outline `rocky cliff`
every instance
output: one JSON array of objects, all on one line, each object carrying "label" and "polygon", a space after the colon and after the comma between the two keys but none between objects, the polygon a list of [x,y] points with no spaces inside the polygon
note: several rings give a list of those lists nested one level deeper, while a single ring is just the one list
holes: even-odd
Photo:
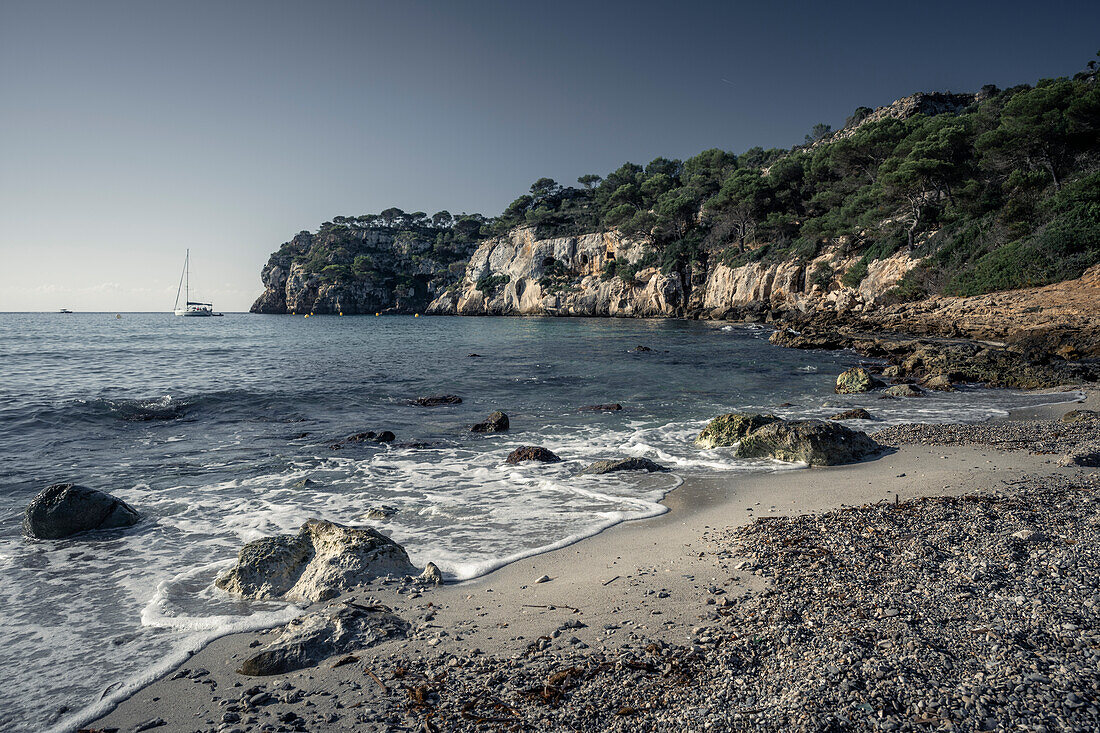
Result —
[{"label": "rocky cliff", "polygon": [[368,228],[328,227],[315,234],[302,231],[270,257],[261,274],[265,290],[250,309],[256,313],[419,313],[446,288],[459,280],[464,270],[463,264],[474,246],[470,244],[439,247],[429,234]]},{"label": "rocky cliff", "polygon": [[538,240],[531,229],[519,229],[483,243],[471,257],[461,281],[434,300],[426,312],[433,314],[483,315],[535,315],[643,317],[766,318],[775,312],[829,310],[840,312],[861,311],[875,305],[917,261],[903,253],[869,263],[867,275],[856,288],[844,286],[838,278],[860,259],[844,255],[842,247],[828,247],[815,259],[728,266],[714,259],[685,273],[667,272],[650,263],[656,259],[648,241],[626,239],[614,232]]}]

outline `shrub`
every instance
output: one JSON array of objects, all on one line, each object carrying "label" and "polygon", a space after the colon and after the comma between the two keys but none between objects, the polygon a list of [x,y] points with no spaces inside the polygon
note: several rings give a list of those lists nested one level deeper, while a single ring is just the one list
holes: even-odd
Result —
[{"label": "shrub", "polygon": [[850,288],[857,288],[862,281],[868,276],[868,263],[866,255],[855,264],[848,269],[844,274],[841,279],[842,284]]},{"label": "shrub", "polygon": [[479,278],[476,284],[477,289],[487,295],[491,294],[498,286],[506,284],[510,281],[510,275],[490,275]]}]

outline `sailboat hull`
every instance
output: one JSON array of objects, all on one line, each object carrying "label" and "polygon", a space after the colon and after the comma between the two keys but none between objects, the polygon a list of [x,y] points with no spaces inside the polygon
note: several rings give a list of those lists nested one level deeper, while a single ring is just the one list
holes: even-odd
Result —
[{"label": "sailboat hull", "polygon": [[176,316],[187,317],[211,317],[217,314],[209,311],[177,309],[173,312]]}]

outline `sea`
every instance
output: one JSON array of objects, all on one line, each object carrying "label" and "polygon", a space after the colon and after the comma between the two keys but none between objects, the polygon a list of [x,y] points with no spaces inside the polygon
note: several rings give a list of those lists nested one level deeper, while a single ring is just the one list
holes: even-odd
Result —
[{"label": "sea", "polygon": [[[878,419],[853,425],[867,430],[901,422],[981,421],[1053,399],[1047,395],[975,388],[899,401],[832,393],[837,373],[866,360],[851,352],[790,350],[770,345],[765,327],[693,321],[612,319],[226,315],[221,318],[180,318],[158,313],[0,314],[0,599],[0,730],[73,730],[221,634],[282,624],[302,611],[286,603],[241,601],[214,587],[213,580],[251,539],[295,531],[309,517],[375,527],[405,546],[415,563],[435,562],[452,582],[475,577],[519,558],[566,545],[619,523],[660,515],[664,495],[692,477],[726,475],[731,495],[746,472],[800,470],[798,464],[734,459],[731,449],[697,450],[691,439],[713,416],[730,411],[768,411],[788,418],[821,417],[862,405]],[[22,537],[21,513],[36,492],[61,481],[106,491],[137,507],[144,519],[129,530],[92,533],[56,542]],[[579,476],[577,471],[596,459],[646,456],[672,469],[670,473]],[[504,458],[519,445],[543,445],[562,457],[562,463],[509,465]],[[502,434],[472,434],[469,427],[497,409],[508,414],[512,430]],[[331,446],[351,434],[372,430],[395,432],[394,443]],[[461,404],[427,408],[414,404],[415,397],[458,394]],[[618,412],[581,411],[582,405],[620,403]],[[393,511],[384,521],[367,518],[369,510]]]}]

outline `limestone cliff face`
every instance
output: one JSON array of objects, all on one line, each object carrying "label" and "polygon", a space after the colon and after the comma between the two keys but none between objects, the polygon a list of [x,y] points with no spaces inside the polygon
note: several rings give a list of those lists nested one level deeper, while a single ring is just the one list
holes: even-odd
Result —
[{"label": "limestone cliff face", "polygon": [[408,313],[421,311],[445,288],[455,283],[463,272],[463,263],[470,251],[439,250],[427,237],[404,236],[385,230],[344,228],[315,234],[301,232],[272,255],[260,274],[266,290],[251,307],[253,313]]},{"label": "limestone cliff face", "polygon": [[613,232],[539,240],[530,229],[518,229],[482,244],[470,259],[460,284],[434,301],[428,308],[428,313],[470,315],[551,315],[643,317],[680,315],[685,309],[685,288],[678,274],[665,274],[655,267],[641,268],[629,284],[618,278],[602,279],[601,274],[607,263],[630,264],[639,262],[650,250],[646,243],[627,240]]},{"label": "limestone cliff face", "polygon": [[[644,240],[625,240],[615,232],[539,240],[531,230],[521,229],[483,243],[472,256],[461,281],[430,304],[427,313],[469,315],[555,315],[570,316],[739,318],[764,317],[771,311],[860,311],[873,307],[917,262],[904,252],[869,264],[867,275],[857,288],[843,286],[839,279],[859,259],[842,255],[839,248],[829,248],[811,262],[788,261],[770,264],[754,263],[733,268],[719,263],[688,273],[663,273],[659,267],[642,267],[625,281],[619,276],[607,278],[601,274],[612,261],[619,269],[646,261],[653,248]],[[831,278],[814,274],[820,271],[832,272]]]}]

